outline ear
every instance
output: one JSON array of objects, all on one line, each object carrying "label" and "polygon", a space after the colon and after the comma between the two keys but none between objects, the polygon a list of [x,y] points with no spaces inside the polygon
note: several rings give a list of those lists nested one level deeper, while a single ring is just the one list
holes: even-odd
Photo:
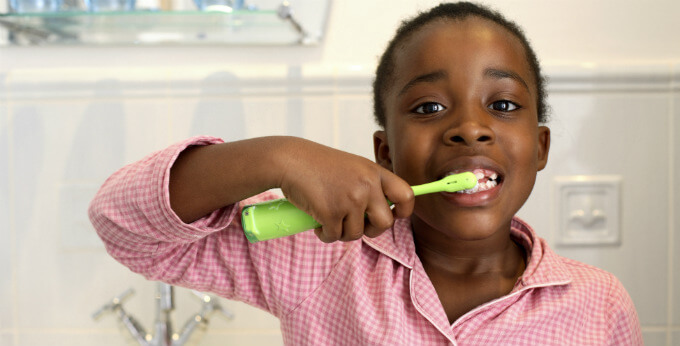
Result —
[{"label": "ear", "polygon": [[547,166],[548,157],[550,146],[551,137],[549,128],[545,126],[539,126],[538,131],[538,171],[542,170]]},{"label": "ear", "polygon": [[388,144],[386,132],[384,130],[380,130],[375,132],[373,136],[374,148],[374,152],[376,163],[389,170],[392,171],[392,164],[390,156],[389,144]]}]

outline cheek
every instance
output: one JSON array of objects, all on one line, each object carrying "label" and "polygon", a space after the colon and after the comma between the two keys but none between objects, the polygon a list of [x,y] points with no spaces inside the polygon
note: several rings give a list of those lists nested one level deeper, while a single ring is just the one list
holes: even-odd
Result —
[{"label": "cheek", "polygon": [[395,174],[399,175],[403,178],[407,178],[413,174],[413,168],[417,163],[415,162],[419,156],[417,153],[417,148],[410,144],[407,140],[403,139],[398,141],[394,147],[395,150],[392,157],[393,170]]},{"label": "cheek", "polygon": [[392,154],[392,162],[393,172],[401,177],[410,183],[418,182],[423,179],[421,176],[428,159],[431,155],[430,141],[425,139],[422,135],[418,135],[419,131],[408,131],[404,129],[394,136],[390,147],[393,149]]},{"label": "cheek", "polygon": [[510,134],[502,137],[501,146],[514,161],[521,162],[526,165],[533,164],[530,169],[533,169],[537,162],[538,154],[538,149],[537,132],[530,129],[522,131],[517,131],[517,129],[499,129],[500,133]]}]

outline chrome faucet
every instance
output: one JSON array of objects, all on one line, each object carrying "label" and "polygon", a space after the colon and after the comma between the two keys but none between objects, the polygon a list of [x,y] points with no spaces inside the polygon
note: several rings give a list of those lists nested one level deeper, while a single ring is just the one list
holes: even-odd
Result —
[{"label": "chrome faucet", "polygon": [[171,314],[174,307],[174,294],[173,286],[158,281],[156,295],[156,315],[153,334],[147,333],[139,322],[132,316],[127,313],[123,307],[123,302],[135,293],[131,287],[114,298],[109,302],[93,313],[92,318],[98,320],[104,313],[111,312],[115,313],[122,325],[132,337],[135,342],[142,346],[178,346],[185,345],[190,341],[198,338],[195,332],[203,332],[207,329],[208,321],[208,316],[218,311],[231,320],[235,317],[230,311],[221,306],[214,297],[197,291],[191,292],[201,300],[202,304],[200,311],[187,320],[181,330],[177,334],[173,330],[171,319]]}]

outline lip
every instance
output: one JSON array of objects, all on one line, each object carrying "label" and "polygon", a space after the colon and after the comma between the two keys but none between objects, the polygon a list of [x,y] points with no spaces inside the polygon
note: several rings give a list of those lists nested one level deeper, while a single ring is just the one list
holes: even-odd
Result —
[{"label": "lip", "polygon": [[472,171],[476,169],[481,169],[496,172],[500,178],[498,185],[488,190],[477,192],[472,194],[460,193],[451,193],[443,192],[438,194],[448,202],[459,207],[481,207],[487,205],[497,198],[502,190],[505,179],[505,172],[497,163],[487,157],[481,156],[475,156],[471,157],[461,157],[449,162],[439,170],[440,177],[453,173],[458,173],[468,171]]},{"label": "lip", "polygon": [[496,186],[488,190],[483,191],[470,194],[462,193],[451,193],[443,192],[439,194],[448,202],[459,207],[482,207],[489,204],[499,196],[504,184],[502,182]]}]

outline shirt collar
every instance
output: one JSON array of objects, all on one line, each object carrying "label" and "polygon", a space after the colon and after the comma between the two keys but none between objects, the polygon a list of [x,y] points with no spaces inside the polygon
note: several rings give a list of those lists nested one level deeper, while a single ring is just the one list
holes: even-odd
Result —
[{"label": "shirt collar", "polygon": [[[514,217],[511,223],[511,236],[523,246],[527,254],[527,266],[519,281],[521,287],[530,287],[561,285],[568,284],[572,279],[570,274],[558,255],[550,249],[545,240],[537,236],[533,229],[521,219]],[[408,268],[413,270],[414,260],[416,255],[410,219],[397,219],[393,228],[374,238],[363,237],[363,242],[383,254],[398,262]]]},{"label": "shirt collar", "polygon": [[394,226],[389,230],[374,238],[363,236],[362,241],[379,252],[389,257],[410,269],[413,269],[414,260],[416,255],[410,220],[409,218],[395,220]]},{"label": "shirt collar", "polygon": [[533,229],[525,222],[516,216],[512,221],[511,226],[511,236],[521,244],[527,253],[527,265],[525,270],[520,279],[520,283],[522,287],[533,286],[531,287],[544,286],[563,285],[573,281],[570,273],[561,259],[547,244],[545,240],[537,236]]}]

